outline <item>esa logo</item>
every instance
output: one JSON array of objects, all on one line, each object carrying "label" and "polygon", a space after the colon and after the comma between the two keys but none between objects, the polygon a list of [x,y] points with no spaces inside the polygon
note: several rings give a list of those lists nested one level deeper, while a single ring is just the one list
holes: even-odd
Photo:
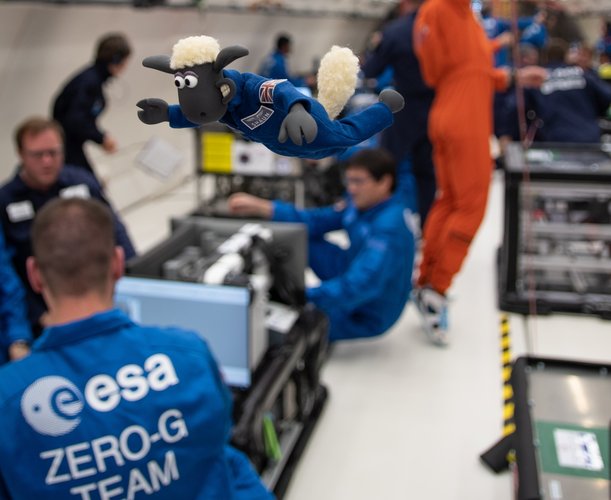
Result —
[{"label": "esa logo", "polygon": [[116,408],[122,399],[133,402],[143,399],[151,390],[159,392],[180,383],[170,358],[164,354],[154,354],[145,360],[143,368],[136,364],[125,365],[119,369],[114,377],[106,374],[98,374],[89,379],[85,385],[84,394],[68,379],[58,376],[49,376],[41,378],[32,383],[24,392],[21,399],[22,414],[29,425],[39,433],[51,436],[60,436],[70,432],[79,425],[85,403],[92,409],[99,412],[109,412]]}]

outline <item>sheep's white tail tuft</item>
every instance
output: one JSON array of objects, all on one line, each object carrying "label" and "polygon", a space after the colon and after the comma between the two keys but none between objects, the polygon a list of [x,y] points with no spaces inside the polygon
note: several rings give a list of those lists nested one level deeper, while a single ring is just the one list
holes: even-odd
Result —
[{"label": "sheep's white tail tuft", "polygon": [[357,81],[357,77],[359,69],[359,63],[358,59],[350,49],[345,47],[333,46],[329,52],[322,58],[318,72],[317,78],[318,84],[318,94],[317,99],[325,109],[332,120],[339,114],[346,104],[349,98],[354,94]]}]

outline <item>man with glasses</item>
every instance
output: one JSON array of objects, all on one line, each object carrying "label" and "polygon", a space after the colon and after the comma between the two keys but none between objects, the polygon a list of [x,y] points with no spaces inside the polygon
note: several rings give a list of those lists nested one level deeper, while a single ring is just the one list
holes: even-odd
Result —
[{"label": "man with glasses", "polygon": [[[411,227],[411,213],[407,208],[399,189],[394,194],[397,181],[395,162],[388,152],[377,149],[365,149],[352,156],[345,168],[346,200],[332,206],[301,210],[288,203],[267,200],[243,193],[236,193],[229,198],[229,209],[236,215],[253,216],[285,222],[301,222],[307,225],[309,237],[309,265],[321,281],[320,285],[307,288],[306,298],[326,313],[330,320],[329,341],[379,336],[387,331],[400,316],[411,292],[411,279],[414,254],[414,239]],[[325,236],[328,232],[345,229],[350,243],[349,248],[343,248],[328,241]]]},{"label": "man with glasses", "polygon": [[[8,250],[12,257],[13,264],[26,289],[26,300],[28,308],[28,316],[35,336],[39,334],[44,324],[46,305],[41,295],[33,291],[27,279],[25,262],[31,254],[30,229],[34,217],[41,207],[50,200],[57,197],[67,198],[71,197],[96,198],[111,206],[103,194],[100,185],[92,174],[84,170],[65,164],[63,150],[64,145],[62,128],[56,121],[38,117],[33,117],[26,120],[17,127],[15,133],[15,143],[20,162],[14,177],[0,187],[0,218],[4,231]],[[118,216],[114,213],[114,220],[117,243],[123,248],[127,258],[134,257],[135,251],[125,227]]]}]

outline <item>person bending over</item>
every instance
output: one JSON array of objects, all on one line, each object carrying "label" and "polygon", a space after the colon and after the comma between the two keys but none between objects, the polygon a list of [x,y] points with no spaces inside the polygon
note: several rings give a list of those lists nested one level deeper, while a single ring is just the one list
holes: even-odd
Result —
[{"label": "person bending over", "polygon": [[[255,216],[285,222],[301,222],[307,225],[309,237],[309,265],[321,281],[320,286],[306,288],[306,297],[328,315],[330,321],[329,338],[332,341],[379,336],[387,331],[400,316],[411,293],[411,278],[414,255],[414,239],[411,227],[411,215],[399,193],[393,195],[396,182],[395,162],[390,154],[382,150],[364,150],[355,154],[345,166],[346,200],[332,206],[301,210],[288,203],[267,200],[244,193],[235,193],[228,201],[230,211],[237,215]],[[346,250],[324,239],[326,233],[342,229],[346,231],[350,244]]]},{"label": "person bending over", "polygon": [[232,401],[207,344],[195,333],[178,329],[137,325],[113,305],[114,286],[124,270],[124,249],[115,245],[113,217],[108,207],[98,201],[74,198],[53,200],[38,213],[32,229],[33,256],[27,262],[28,275],[34,289],[42,293],[49,305],[48,326],[33,344],[30,356],[0,368],[0,424],[11,436],[0,441],[0,498],[132,498],[151,495],[165,499],[269,499],[273,497],[263,486],[245,456],[228,445]]},{"label": "person bending over", "polygon": [[93,63],[72,76],[63,86],[53,102],[52,111],[53,118],[59,122],[65,130],[66,138],[66,146],[65,157],[68,164],[83,168],[93,174],[94,170],[84,151],[84,145],[87,141],[91,141],[101,146],[106,153],[115,153],[117,149],[117,143],[114,137],[107,131],[101,130],[98,121],[99,116],[103,113],[106,107],[106,99],[103,89],[104,85],[112,78],[117,77],[125,71],[131,52],[131,48],[128,40],[124,35],[117,33],[110,33],[105,35],[98,40]]}]

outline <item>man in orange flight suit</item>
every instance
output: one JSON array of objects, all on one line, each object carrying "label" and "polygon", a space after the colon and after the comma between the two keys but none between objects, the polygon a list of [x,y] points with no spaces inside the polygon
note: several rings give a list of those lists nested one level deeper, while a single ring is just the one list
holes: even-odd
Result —
[{"label": "man in orange flight suit", "polygon": [[538,67],[525,67],[514,73],[506,68],[493,68],[493,51],[499,45],[488,40],[484,31],[475,17],[469,0],[427,0],[422,6],[417,16],[414,31],[414,46],[425,82],[436,91],[429,119],[429,136],[433,145],[433,159],[437,181],[437,196],[425,225],[423,237],[424,244],[414,300],[424,319],[425,331],[436,345],[446,345],[448,332],[446,292],[464,260],[471,242],[484,216],[492,170],[492,163],[489,148],[489,138],[492,132],[492,107],[494,91],[507,89],[515,75],[523,85],[539,86],[546,77],[545,69]]}]

